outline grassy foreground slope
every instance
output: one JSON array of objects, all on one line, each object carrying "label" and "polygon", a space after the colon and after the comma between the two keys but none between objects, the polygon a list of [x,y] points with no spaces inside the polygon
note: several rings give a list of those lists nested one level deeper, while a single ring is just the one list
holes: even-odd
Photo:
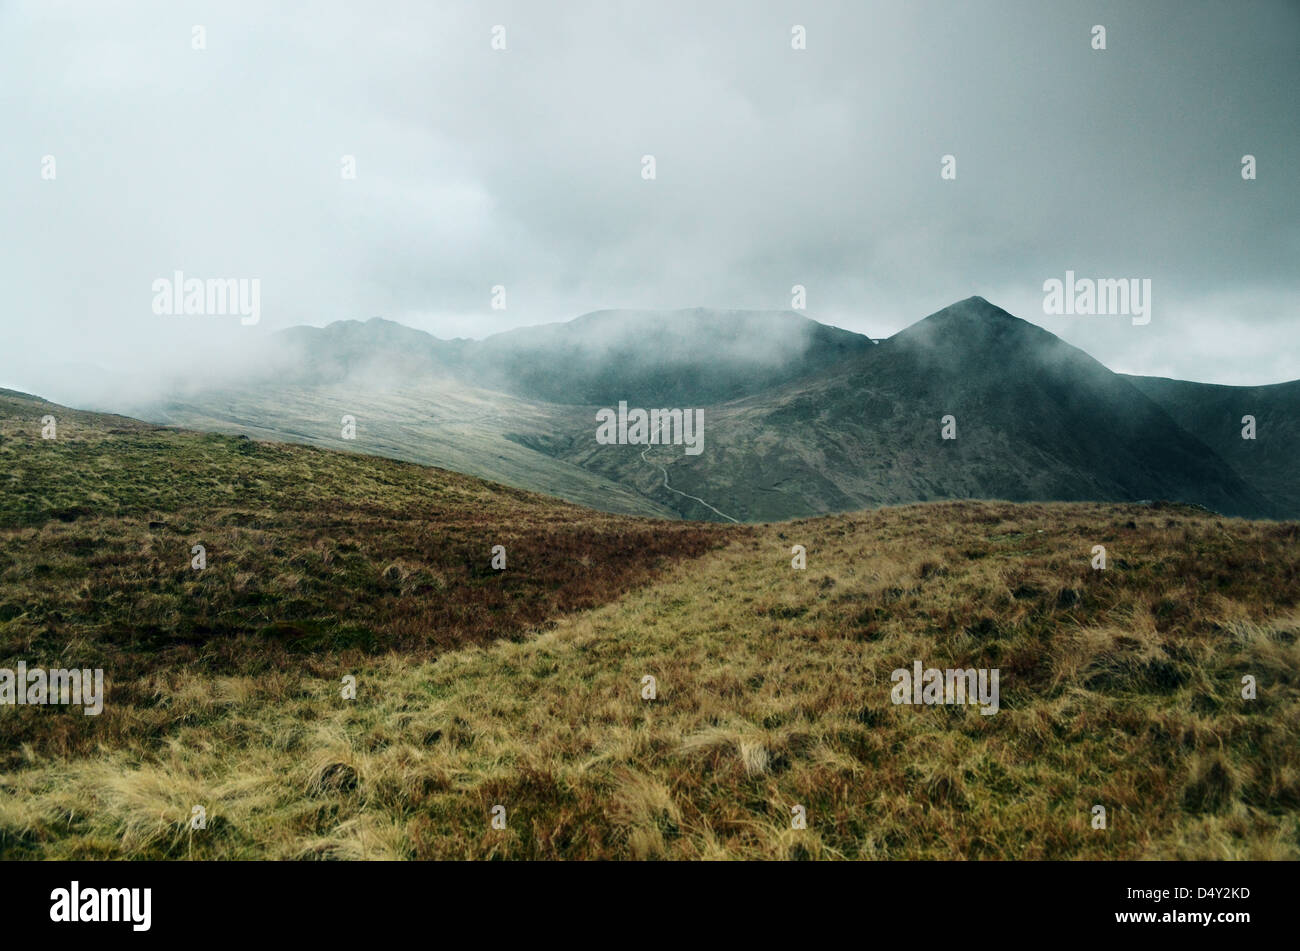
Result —
[{"label": "grassy foreground slope", "polygon": [[[396,650],[413,662],[464,644],[521,636],[565,613],[591,607],[655,577],[664,561],[697,555],[726,537],[716,527],[608,515],[446,471],[364,455],[164,429],[123,418],[75,411],[0,390],[0,666],[104,668],[110,700],[98,718],[52,707],[0,706],[0,769],[46,753],[74,755],[100,747],[161,741],[176,723],[174,674],[181,669],[199,677],[246,676],[263,683],[295,684],[304,676],[336,676],[364,658]],[[492,570],[492,548],[505,547],[506,571]],[[41,439],[41,419],[54,416],[57,438]],[[205,548],[206,569],[191,567],[195,545]]]},{"label": "grassy foreground slope", "polygon": [[[335,493],[306,511],[295,509],[294,481],[261,484],[259,543],[239,546],[241,573],[268,580],[290,571],[275,558],[313,558],[297,531],[333,532],[328,549],[355,558],[356,577],[385,577],[386,538],[422,510],[424,540],[401,556],[408,579],[434,562],[435,540],[468,534],[467,553],[485,544],[461,519],[493,518],[501,504],[540,533],[561,531],[560,511],[590,530],[651,526],[639,543],[680,531],[667,554],[643,563],[624,548],[563,574],[537,568],[582,556],[542,552],[554,539],[540,534],[535,562],[514,561],[504,574],[516,580],[501,609],[535,636],[492,642],[488,630],[443,643],[442,620],[427,614],[405,634],[375,604],[399,616],[421,591],[357,589],[347,601],[320,570],[300,607],[333,635],[366,616],[377,636],[368,648],[303,635],[296,650],[276,646],[274,631],[248,628],[244,653],[215,648],[210,633],[193,631],[194,645],[127,650],[142,667],[130,690],[113,681],[102,717],[40,708],[37,721],[80,721],[66,732],[35,727],[0,780],[0,852],[9,857],[338,858],[1245,858],[1300,858],[1300,525],[1226,519],[1185,507],[1080,504],[935,503],[744,529],[648,522],[597,515],[433,470],[293,447],[255,446],[256,452],[297,456]],[[93,487],[58,487],[76,467],[27,464],[25,480],[57,503],[5,502],[4,601],[30,612],[95,571],[100,549],[118,552],[96,596],[105,600],[125,581],[136,605],[151,602],[126,566],[151,550],[129,514],[95,518],[93,546],[57,544],[92,515],[41,521]],[[889,672],[913,664],[1001,669],[1001,711],[984,717],[973,707],[892,705]],[[86,601],[63,601],[36,625],[18,615],[0,623],[0,666],[40,646],[80,663],[106,642]],[[574,611],[550,601],[570,577],[602,573],[621,557],[642,566]],[[162,638],[198,613],[235,619],[243,608],[213,613],[206,590],[189,588],[158,627]],[[206,452],[204,466],[238,452],[239,441],[174,433],[138,436]],[[8,422],[1,447],[7,471],[35,447]],[[218,519],[214,498],[173,500],[186,519]],[[170,481],[130,468],[140,493],[176,491]],[[291,514],[346,521],[338,528],[292,529]],[[440,602],[476,579],[446,568]],[[340,698],[341,674],[357,675],[357,699]],[[790,547],[807,546],[808,569],[792,570]],[[15,708],[0,708],[1,734],[12,738]],[[1095,544],[1107,546],[1106,571],[1088,565]],[[23,564],[49,559],[42,588]],[[806,807],[808,829],[791,829],[791,806]],[[1241,698],[1241,677],[1258,679],[1258,699]],[[1108,828],[1091,829],[1091,808],[1106,806]],[[644,676],[657,678],[657,700],[640,698]],[[193,806],[205,806],[207,828],[190,829]],[[62,625],[51,642],[29,641],[51,623]],[[505,806],[507,828],[492,829],[490,811]],[[465,600],[463,625],[485,609]],[[440,486],[454,502],[423,501]]]}]

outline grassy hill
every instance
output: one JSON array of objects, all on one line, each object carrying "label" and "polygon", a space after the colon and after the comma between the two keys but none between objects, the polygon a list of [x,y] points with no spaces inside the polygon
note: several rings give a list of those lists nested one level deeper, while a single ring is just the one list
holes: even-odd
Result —
[{"label": "grassy hill", "polygon": [[[207,391],[191,398],[172,400],[157,416],[158,420],[205,431],[247,435],[260,440],[282,440],[389,457],[444,468],[524,489],[543,492],[590,508],[630,515],[677,517],[676,510],[629,487],[550,454],[536,451],[520,434],[545,441],[560,432],[556,419],[568,419],[567,409],[531,402],[437,378],[392,383],[366,376],[310,385],[294,382]],[[343,439],[341,421],[345,414],[355,419],[355,439]]]},{"label": "grassy hill", "polygon": [[[1,707],[0,854],[8,858],[1157,858],[1300,858],[1300,525],[1225,519],[1186,506],[945,502],[753,527],[657,521],[600,514],[453,473],[353,454],[174,431],[72,411],[0,393],[0,664],[105,666],[110,692],[101,717],[53,707]],[[890,672],[920,659],[926,666],[999,667],[1001,710],[892,705]],[[507,571],[489,569],[491,544],[509,550]],[[59,418],[58,440],[38,437],[43,414]],[[188,567],[194,543],[207,545],[208,568]],[[1110,554],[1105,572],[1088,565],[1095,544]],[[791,545],[807,547],[807,569],[791,568]],[[1243,675],[1258,678],[1258,699],[1241,698]],[[341,699],[343,675],[357,676],[357,699]],[[806,808],[808,829],[791,829],[792,806]],[[1095,804],[1107,807],[1107,829],[1090,827]],[[658,699],[641,699],[644,676],[657,678]],[[507,828],[490,828],[492,806],[505,806]],[[207,828],[189,827],[194,805],[207,809]]]},{"label": "grassy hill", "polygon": [[[86,751],[105,738],[154,737],[171,719],[158,679],[181,669],[209,676],[295,677],[308,670],[334,670],[395,649],[410,659],[430,657],[455,646],[523,635],[567,612],[591,607],[655,576],[662,563],[720,545],[725,535],[712,527],[611,516],[447,471],[368,456],[158,428],[127,419],[79,412],[0,390],[0,667],[51,665],[73,657],[77,667],[104,667],[116,699],[100,717],[71,716],[38,707],[1,707],[6,743],[0,746],[0,765],[12,766],[30,753]],[[57,439],[42,439],[40,420],[49,413],[57,420]],[[491,569],[492,547],[506,548],[507,570]],[[191,568],[192,546],[205,546],[207,568]]]}]

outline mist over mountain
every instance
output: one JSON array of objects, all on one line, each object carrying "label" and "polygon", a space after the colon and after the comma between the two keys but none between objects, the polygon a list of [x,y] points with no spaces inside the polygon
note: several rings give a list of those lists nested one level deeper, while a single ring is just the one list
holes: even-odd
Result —
[{"label": "mist over mountain", "polygon": [[[1126,378],[1159,405],[1181,426],[1214,450],[1249,482],[1280,505],[1290,517],[1300,513],[1300,381],[1260,386],[1229,386],[1197,383],[1161,378],[1133,376]],[[1256,438],[1248,439],[1242,437],[1245,416],[1254,418]]]},{"label": "mist over mountain", "polygon": [[530,399],[563,404],[606,404],[620,400],[701,405],[742,397],[825,369],[841,359],[874,346],[868,337],[822,324],[792,312],[694,309],[673,311],[598,310],[571,321],[510,330],[481,340],[442,340],[385,319],[337,322],[324,328],[295,327],[276,335],[276,374],[287,373],[299,381],[323,383],[378,370],[384,378],[444,377]]},{"label": "mist over mountain", "polygon": [[[944,309],[826,372],[754,397],[710,408],[709,450],[697,458],[681,457],[672,465],[672,484],[680,491],[707,500],[741,521],[773,519],[933,499],[976,498],[1049,501],[1171,499],[1196,503],[1227,514],[1273,516],[1281,508],[1131,383],[1047,332],[975,296]],[[651,495],[653,476],[618,447],[594,447],[575,439],[572,458],[584,467],[635,485]],[[957,438],[943,440],[941,420],[951,415]]]},{"label": "mist over mountain", "polygon": [[[321,328],[297,327],[274,335],[272,346],[229,384],[191,390],[157,402],[145,418],[183,426],[311,443],[432,464],[616,512],[744,521],[775,520],[917,501],[961,498],[1050,501],[1167,499],[1198,504],[1225,514],[1267,518],[1300,514],[1294,476],[1300,383],[1244,388],[1130,377],[1112,372],[1086,353],[977,296],[937,311],[880,343],[788,312],[692,310],[594,312],[565,323],[511,330],[482,340],[443,340],[388,320],[342,321]],[[704,409],[704,450],[695,457],[672,445],[600,445],[595,438],[597,409],[622,403],[641,408]],[[1241,440],[1240,416],[1253,411],[1261,423],[1258,440]],[[354,437],[344,436],[343,417],[355,419]]]},{"label": "mist over mountain", "polygon": [[611,405],[621,399],[647,405],[703,405],[734,399],[825,370],[843,358],[871,348],[874,344],[863,335],[820,324],[793,312],[719,311],[700,308],[676,311],[598,311],[567,322],[517,330],[490,337],[471,353],[476,379],[515,394],[558,403]]}]

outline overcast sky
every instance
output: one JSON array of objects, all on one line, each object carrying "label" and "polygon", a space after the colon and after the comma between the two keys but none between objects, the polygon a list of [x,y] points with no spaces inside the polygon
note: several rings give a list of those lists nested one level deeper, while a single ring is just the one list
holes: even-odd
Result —
[{"label": "overcast sky", "polygon": [[[268,333],[287,326],[382,315],[442,336],[477,336],[608,308],[789,308],[791,285],[805,285],[809,317],[883,337],[958,299],[977,293],[1081,347],[1113,369],[1233,384],[1300,379],[1300,3],[784,2],[311,2],[0,2],[0,385],[24,386],[38,363],[93,364],[140,375],[201,366],[218,352],[255,354]],[[154,315],[152,282],[180,268],[188,277],[261,279],[261,321]],[[1045,316],[1042,283],[1071,269],[1080,277],[1152,279],[1152,320]],[[490,308],[493,285],[506,286],[506,310]],[[1256,156],[1257,180],[1241,178],[1244,154]],[[940,178],[943,155],[956,157],[956,179]],[[791,49],[793,26],[806,27],[806,50]],[[1092,49],[1094,24],[1106,26],[1106,50]],[[342,156],[355,156],[356,180],[342,177]],[[645,154],[655,156],[656,180],[641,177]],[[505,51],[492,49],[494,26],[505,26]],[[42,178],[44,156],[54,156],[55,179]],[[194,49],[194,26],[203,26],[206,49]]]}]

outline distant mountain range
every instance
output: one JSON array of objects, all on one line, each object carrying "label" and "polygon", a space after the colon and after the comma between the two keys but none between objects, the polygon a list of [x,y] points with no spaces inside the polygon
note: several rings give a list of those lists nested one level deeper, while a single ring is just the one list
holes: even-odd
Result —
[{"label": "distant mountain range", "polygon": [[693,310],[669,311],[597,311],[566,322],[515,329],[480,340],[442,340],[385,319],[337,322],[323,328],[295,327],[279,334],[277,364],[304,383],[332,383],[342,377],[394,371],[412,378],[450,377],[478,388],[490,389],[531,400],[574,405],[604,404],[621,399],[646,405],[675,400],[695,406],[710,405],[754,394],[819,373],[847,357],[872,348],[872,340],[859,334],[823,325],[793,312]]},{"label": "distant mountain range", "polygon": [[[383,319],[338,322],[323,328],[296,327],[276,335],[267,367],[232,386],[166,399],[143,414],[156,422],[343,448],[432,464],[616,512],[702,519],[775,520],[924,500],[961,498],[1052,501],[1165,499],[1199,504],[1226,515],[1300,518],[1300,381],[1261,387],[1231,387],[1115,374],[1074,346],[976,296],[949,306],[880,343],[788,312],[687,310],[663,312],[601,311],[564,323],[508,331],[482,340],[444,340]],[[596,410],[621,403],[636,408],[704,408],[704,449],[688,456],[681,446],[601,445],[596,440]],[[1241,439],[1243,415],[1256,419],[1257,439]],[[356,418],[356,439],[343,439],[344,415]],[[943,418],[951,416],[954,439],[942,439]]]}]

